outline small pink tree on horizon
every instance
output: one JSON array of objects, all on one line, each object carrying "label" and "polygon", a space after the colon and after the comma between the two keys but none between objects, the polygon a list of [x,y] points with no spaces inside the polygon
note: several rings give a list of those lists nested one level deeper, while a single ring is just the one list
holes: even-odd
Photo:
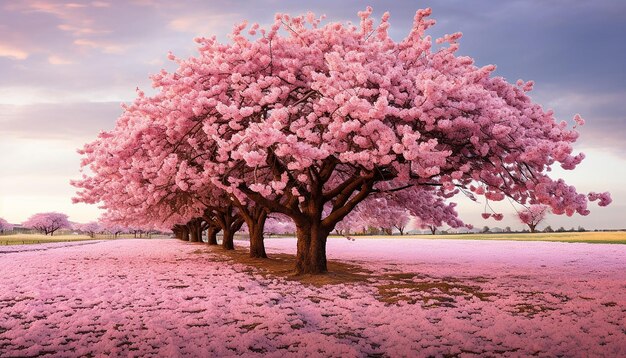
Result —
[{"label": "small pink tree on horizon", "polygon": [[1,218],[0,219],[0,233],[3,233],[8,231],[12,231],[14,227],[12,224],[8,223],[5,219]]},{"label": "small pink tree on horizon", "polygon": [[71,224],[68,220],[68,215],[62,213],[54,212],[47,212],[45,213],[38,213],[33,215],[29,219],[22,223],[23,227],[31,228],[40,231],[46,235],[50,234],[52,236],[57,230],[65,228],[71,228]]},{"label": "small pink tree on horizon", "polygon": [[348,215],[339,223],[335,226],[336,232],[341,235],[351,232],[356,233],[365,233],[370,228],[388,235],[392,235],[394,228],[399,230],[402,235],[404,230],[410,219],[407,209],[388,198],[380,197],[371,197],[361,203]]},{"label": "small pink tree on horizon", "polygon": [[104,222],[103,224],[102,222],[103,230],[109,233],[115,237],[116,239],[119,234],[128,233],[129,229],[121,225],[120,225],[113,223],[108,223]]},{"label": "small pink tree on horizon", "polygon": [[295,226],[291,220],[287,217],[279,214],[275,214],[266,220],[264,232],[268,234],[276,234],[280,235],[283,234],[293,234],[296,230]]},{"label": "small pink tree on horizon", "polygon": [[88,235],[92,238],[94,238],[96,233],[98,233],[104,230],[102,225],[96,221],[92,221],[84,224],[76,224],[74,227],[78,230]]},{"label": "small pink tree on horizon", "polygon": [[530,228],[531,233],[535,233],[537,225],[544,221],[546,217],[549,212],[549,207],[545,205],[538,204],[534,204],[523,210],[518,212],[518,217],[522,223],[526,224]]}]

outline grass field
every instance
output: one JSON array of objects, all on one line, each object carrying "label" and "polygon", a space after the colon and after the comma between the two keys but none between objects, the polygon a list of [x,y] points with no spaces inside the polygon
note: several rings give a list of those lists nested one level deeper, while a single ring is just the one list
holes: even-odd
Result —
[{"label": "grass field", "polygon": [[41,243],[62,242],[73,241],[90,240],[94,240],[87,235],[68,235],[48,236],[40,234],[14,234],[12,235],[0,236],[0,245],[11,245],[34,244]]},{"label": "grass field", "polygon": [[[521,233],[459,234],[435,235],[397,235],[391,236],[379,235],[353,236],[360,239],[379,238],[408,239],[420,239],[443,240],[449,239],[458,240],[498,240],[521,241],[547,241],[558,242],[581,243],[626,244],[626,231],[618,231],[614,232],[576,232],[554,233]],[[60,242],[102,239],[112,239],[111,235],[98,235],[94,238],[84,235],[67,235],[47,236],[39,234],[16,234],[12,235],[0,236],[0,245],[15,245]],[[132,238],[132,235],[121,235],[117,238]],[[280,237],[280,235],[272,235],[271,237]]]},{"label": "grass field", "polygon": [[412,239],[416,238],[423,239],[431,239],[435,240],[440,239],[469,240],[499,240],[522,241],[545,241],[560,242],[581,243],[626,244],[626,231],[618,231],[614,232],[575,232],[553,233],[516,233],[462,234],[432,235],[407,235],[401,236],[397,235],[391,236],[354,236],[360,239],[363,238],[400,238]]}]

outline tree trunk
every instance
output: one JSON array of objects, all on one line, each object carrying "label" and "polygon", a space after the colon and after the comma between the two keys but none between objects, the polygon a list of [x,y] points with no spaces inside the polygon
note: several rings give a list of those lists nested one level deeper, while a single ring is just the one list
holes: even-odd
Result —
[{"label": "tree trunk", "polygon": [[436,227],[430,227],[430,228],[432,235],[436,235]]},{"label": "tree trunk", "polygon": [[210,226],[209,227],[207,230],[207,239],[208,237],[207,244],[210,245],[218,245],[217,239],[217,235],[218,233],[221,229],[216,227]]},{"label": "tree trunk", "polygon": [[267,218],[267,214],[266,210],[258,207],[254,208],[254,209],[247,211],[239,209],[245,220],[249,230],[250,242],[250,251],[249,256],[252,258],[267,258],[267,256],[264,245],[264,238],[263,234],[265,223]]},{"label": "tree trunk", "polygon": [[536,225],[528,224],[531,233],[535,233],[536,231]]},{"label": "tree trunk", "polygon": [[[174,234],[177,239],[182,240],[183,240],[183,230],[181,226],[179,225],[175,225],[173,229],[172,229]],[[116,235],[117,237],[117,234]]]},{"label": "tree trunk", "polygon": [[[183,226],[182,231],[182,240],[184,241],[188,241],[190,240],[189,235],[189,231],[187,227],[185,226]],[[136,238],[136,235],[135,236]]]},{"label": "tree trunk", "polygon": [[228,224],[223,230],[222,247],[228,250],[234,250],[234,236],[236,232],[240,229],[244,222],[240,217],[232,216],[226,220]]},{"label": "tree trunk", "polygon": [[326,247],[326,243],[329,232],[320,227],[320,222],[309,222],[296,225],[297,246],[296,269],[296,274],[318,274],[327,272]]},{"label": "tree trunk", "polygon": [[202,235],[201,224],[202,220],[200,219],[193,219],[188,225],[190,231],[191,237],[191,242],[202,242]]},{"label": "tree trunk", "polygon": [[189,230],[190,234],[190,242],[198,242],[199,240],[198,235],[198,231],[194,224],[190,224]]},{"label": "tree trunk", "polygon": [[240,229],[244,222],[243,218],[233,210],[233,205],[228,205],[224,207],[211,207],[206,209],[203,218],[207,223],[213,223],[219,225],[223,231],[222,246],[223,248],[229,250],[234,250],[234,234]]},{"label": "tree trunk", "polygon": [[250,243],[250,258],[267,258],[267,256],[264,245],[264,241],[263,230],[264,226],[260,226],[256,226],[249,227]]},{"label": "tree trunk", "polygon": [[227,250],[234,250],[234,237],[235,231],[230,228],[226,228],[223,232],[222,247]]}]

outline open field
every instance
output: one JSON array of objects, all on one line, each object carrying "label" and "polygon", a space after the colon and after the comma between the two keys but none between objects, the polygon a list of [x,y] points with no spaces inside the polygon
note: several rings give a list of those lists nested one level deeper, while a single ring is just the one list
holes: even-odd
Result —
[{"label": "open field", "polygon": [[34,244],[44,243],[61,242],[75,241],[94,240],[87,235],[62,235],[48,236],[40,234],[14,234],[12,235],[6,235],[0,236],[0,245],[11,245]]},{"label": "open field", "polygon": [[329,275],[292,277],[296,240],[283,238],[266,240],[271,259],[248,259],[244,247],[227,254],[218,247],[172,240],[121,240],[75,242],[22,246],[19,252],[0,252],[0,356],[315,356],[338,357],[453,356],[626,356],[626,246],[506,241],[361,239],[332,239],[328,241]]},{"label": "open field", "polygon": [[554,242],[585,243],[618,244],[626,244],[626,231],[616,231],[614,232],[578,232],[546,233],[494,233],[484,234],[480,233],[474,234],[421,235],[403,235],[385,236],[381,235],[363,236],[350,236],[359,239],[375,239],[386,238],[409,239],[430,239],[434,240],[441,239],[466,240],[497,240],[520,241],[545,241]]},{"label": "open field", "polygon": [[[96,234],[93,238],[87,235],[80,234],[78,235],[60,235],[48,236],[40,234],[14,234],[10,235],[6,235],[0,236],[0,246],[7,245],[22,245],[39,244],[61,242],[67,242],[91,240],[131,239],[136,237],[132,234],[125,234],[116,236],[108,234]],[[166,235],[152,235],[149,237],[142,237],[143,239],[152,238],[166,238],[170,236]]]}]

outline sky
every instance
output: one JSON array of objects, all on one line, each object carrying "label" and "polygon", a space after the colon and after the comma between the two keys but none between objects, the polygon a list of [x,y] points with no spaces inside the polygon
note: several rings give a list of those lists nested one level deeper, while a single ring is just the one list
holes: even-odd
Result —
[{"label": "sky", "polygon": [[[327,16],[327,21],[358,22],[357,12],[371,4],[376,19],[386,10],[391,14],[391,36],[398,41],[408,34],[416,9],[431,7],[437,24],[429,33],[435,38],[447,33],[463,32],[459,54],[472,56],[478,65],[497,64],[496,74],[514,83],[517,79],[534,80],[536,84],[531,96],[534,101],[554,110],[558,120],[572,121],[574,114],[579,113],[587,120],[575,149],[584,152],[588,158],[574,171],[554,170],[553,175],[564,179],[582,191],[611,191],[614,201],[609,207],[601,208],[592,203],[590,216],[558,217],[551,214],[546,223],[554,228],[582,226],[587,229],[609,229],[626,228],[626,56],[626,2],[619,0],[578,1],[574,0],[479,1],[288,1],[276,0],[254,1],[181,1],[161,0],[93,1],[0,0],[0,217],[18,224],[37,212],[56,211],[67,213],[72,221],[85,222],[97,219],[101,212],[96,206],[70,203],[75,190],[68,181],[79,177],[80,157],[75,150],[95,138],[99,132],[112,129],[121,111],[120,104],[134,100],[137,87],[149,91],[149,75],[174,66],[166,57],[170,50],[179,58],[195,55],[194,37],[215,35],[225,42],[234,24],[246,20],[263,24],[271,24],[275,12],[301,14],[310,11]],[[493,208],[506,214],[502,222],[481,219],[484,203],[474,203],[456,196],[461,219],[476,226],[522,228],[510,203],[504,200]]]}]

